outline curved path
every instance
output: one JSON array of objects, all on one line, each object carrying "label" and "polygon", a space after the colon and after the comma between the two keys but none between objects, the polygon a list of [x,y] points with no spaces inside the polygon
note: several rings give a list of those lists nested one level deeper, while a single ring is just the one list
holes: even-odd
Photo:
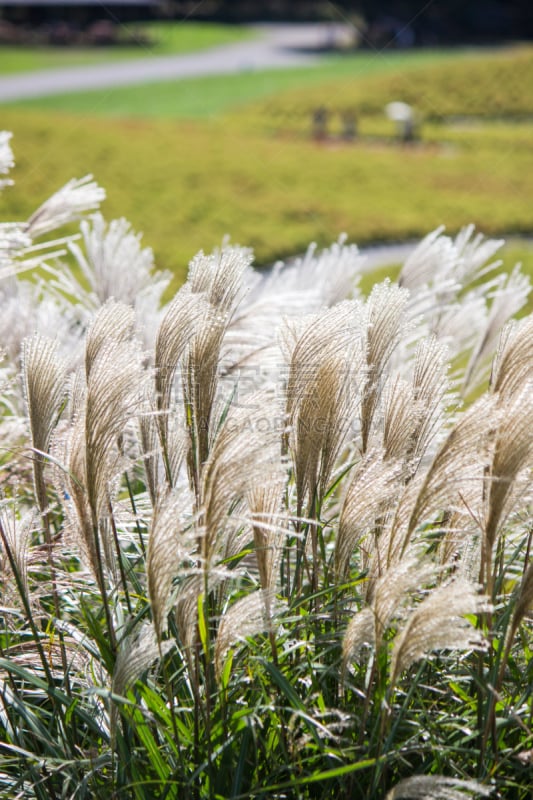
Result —
[{"label": "curved path", "polygon": [[248,41],[235,43],[183,55],[146,57],[139,59],[103,64],[51,69],[0,77],[0,102],[4,102],[78,91],[114,87],[160,81],[280,67],[304,66],[316,61],[321,49],[327,48],[341,31],[341,26],[322,24],[272,25],[253,26],[256,37]]}]

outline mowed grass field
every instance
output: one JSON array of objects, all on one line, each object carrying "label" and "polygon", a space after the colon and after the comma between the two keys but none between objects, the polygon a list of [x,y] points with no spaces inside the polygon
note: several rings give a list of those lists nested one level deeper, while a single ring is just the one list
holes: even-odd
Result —
[{"label": "mowed grass field", "polygon": [[140,58],[184,53],[242,40],[253,36],[252,30],[246,28],[228,25],[186,22],[169,22],[122,23],[117,28],[117,45],[111,46],[90,47],[76,46],[62,47],[36,46],[20,44],[10,45],[3,44],[0,48],[0,75],[52,68],[66,67]]},{"label": "mowed grass field", "polygon": [[[173,270],[177,283],[183,280],[190,257],[201,248],[211,249],[228,233],[234,241],[254,247],[259,265],[303,251],[311,240],[326,246],[343,231],[357,244],[418,237],[442,223],[452,232],[472,221],[488,236],[533,231],[533,80],[533,49],[522,47],[495,51],[418,52],[377,55],[363,53],[330,59],[319,67],[303,70],[250,73],[53,98],[2,108],[2,127],[15,131],[16,186],[3,194],[5,217],[19,219],[70,177],[92,172],[109,193],[103,210],[108,218],[125,215],[155,251],[159,267]],[[405,147],[395,141],[393,124],[384,117],[383,106],[393,100],[410,101],[423,117],[420,142]],[[320,105],[328,106],[331,116],[331,136],[325,141],[315,142],[310,133],[312,112]],[[351,143],[339,139],[341,114],[348,108],[356,113],[360,137]]]}]

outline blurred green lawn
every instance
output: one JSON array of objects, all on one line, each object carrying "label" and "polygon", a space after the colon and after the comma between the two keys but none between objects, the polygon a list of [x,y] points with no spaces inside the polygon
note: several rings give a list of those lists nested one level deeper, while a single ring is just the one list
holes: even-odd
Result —
[{"label": "blurred green lawn", "polygon": [[[200,249],[212,249],[227,233],[237,242],[254,247],[260,265],[304,251],[311,240],[326,246],[343,232],[358,244],[420,237],[444,222],[450,233],[473,221],[487,235],[533,232],[533,113],[533,83],[523,80],[533,64],[533,48],[506,51],[392,53],[382,57],[364,53],[330,59],[319,67],[304,70],[249,73],[112,91],[96,98],[93,92],[71,98],[51,98],[31,104],[42,108],[3,107],[2,126],[15,132],[16,186],[2,193],[6,217],[21,220],[65,180],[91,171],[109,193],[103,209],[107,218],[124,215],[154,248],[159,266],[174,271],[177,284],[184,279],[189,259]],[[401,87],[413,97],[418,86],[420,108],[433,109],[445,96],[466,119],[443,120],[427,112],[420,143],[404,147],[394,140],[394,125],[384,117],[383,103],[402,98]],[[322,143],[310,137],[310,114],[317,103],[327,104],[338,115],[343,108],[357,103],[361,137],[348,143],[334,137]],[[533,274],[530,249],[514,246],[513,259],[524,258]],[[505,95],[494,76],[503,70],[513,89]],[[470,113],[477,108],[489,108],[494,96],[498,96],[497,115]],[[63,101],[67,112],[53,107]],[[80,103],[78,114],[69,103]],[[122,108],[118,118],[110,113]]]},{"label": "blurred green lawn", "polygon": [[10,103],[14,107],[54,110],[110,116],[154,117],[159,118],[203,118],[213,116],[265,98],[274,97],[293,90],[291,97],[306,88],[319,87],[340,79],[359,80],[374,75],[391,75],[400,70],[409,73],[431,65],[437,65],[457,57],[458,51],[464,59],[475,58],[475,51],[429,50],[403,52],[393,51],[383,53],[361,52],[331,56],[307,67],[261,71],[243,70],[239,73],[173,81],[152,82],[148,84],[56,95]]},{"label": "blurred green lawn", "polygon": [[116,46],[84,47],[63,47],[12,45],[0,45],[0,74],[7,74],[52,68],[112,62],[113,61],[185,53],[242,40],[254,36],[250,28],[218,24],[186,22],[147,22],[123,24],[119,27],[119,37],[130,40],[139,37],[139,45],[124,44]]}]

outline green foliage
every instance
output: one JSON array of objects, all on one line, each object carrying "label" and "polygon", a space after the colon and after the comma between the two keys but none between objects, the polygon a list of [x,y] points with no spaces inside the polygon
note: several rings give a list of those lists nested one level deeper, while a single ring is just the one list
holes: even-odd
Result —
[{"label": "green foliage", "polygon": [[529,46],[486,52],[482,50],[460,53],[443,63],[429,64],[419,69],[389,71],[382,75],[369,76],[361,82],[356,74],[328,83],[270,98],[250,112],[269,126],[282,130],[290,130],[307,123],[313,110],[322,105],[337,113],[349,110],[354,111],[360,119],[382,115],[386,105],[394,100],[410,104],[424,119],[436,121],[451,117],[509,118],[529,118],[533,112],[533,100],[531,89],[533,78],[533,51]]},{"label": "green foliage", "polygon": [[[532,127],[528,120],[509,119],[517,110],[517,96],[525,112],[531,83],[522,78],[532,61],[529,48],[492,52],[465,53],[357,54],[304,70],[217,77],[66,98],[42,99],[43,104],[79,103],[91,116],[3,108],[4,124],[15,131],[22,152],[16,171],[17,185],[4,199],[6,217],[21,219],[28,215],[34,198],[44,198],[49,186],[90,170],[108,187],[107,216],[125,215],[139,230],[147,232],[146,242],[154,248],[159,265],[174,272],[177,286],[184,281],[188,259],[201,247],[215,247],[227,233],[253,246],[259,264],[268,264],[289,253],[302,253],[310,239],[324,246],[343,231],[360,243],[415,238],[444,221],[450,230],[458,230],[467,218],[492,234],[529,233],[532,227],[526,199],[533,194]],[[391,99],[402,99],[395,93],[397,81],[420,93],[415,106],[423,112],[453,99],[459,116],[481,111],[480,97],[487,109],[494,109],[500,84],[494,76],[505,71],[510,103],[498,106],[502,120],[478,118],[443,124],[433,120],[424,122],[421,142],[407,149],[396,145],[394,125],[383,116],[383,105]],[[207,115],[241,105],[231,113],[204,122],[136,119],[97,119],[97,112],[116,109],[122,113],[188,116]],[[311,141],[311,111],[317,104],[328,104],[337,115],[332,121],[333,140],[322,143]],[[360,139],[350,144],[335,138],[340,132],[340,110],[360,101],[367,110],[359,119]],[[270,99],[250,105],[249,100],[268,94]],[[279,91],[292,86],[300,86],[298,93]]]},{"label": "green foliage", "polygon": [[237,109],[258,100],[297,88],[305,91],[308,86],[321,86],[333,80],[353,79],[360,80],[376,74],[393,74],[399,69],[403,71],[449,61],[456,56],[456,51],[423,50],[406,53],[389,52],[380,55],[364,53],[330,57],[304,68],[276,69],[265,71],[242,71],[236,74],[159,82],[135,86],[63,94],[9,103],[19,108],[28,108],[111,116],[178,118],[203,118]]},{"label": "green foliage", "polygon": [[343,231],[360,243],[417,237],[444,220],[450,229],[457,229],[469,218],[493,234],[531,231],[530,211],[523,199],[533,195],[533,154],[528,127],[509,131],[496,124],[476,137],[473,131],[457,136],[453,149],[446,145],[406,149],[387,144],[362,142],[353,146],[320,146],[313,142],[249,135],[230,123],[172,123],[125,120],[112,121],[5,109],[3,123],[15,131],[20,155],[15,174],[18,184],[3,197],[6,218],[25,219],[35,201],[44,200],[50,185],[59,186],[73,174],[94,173],[108,188],[107,217],[124,214],[145,236],[145,244],[153,246],[159,266],[173,271],[178,284],[184,281],[188,261],[198,249],[215,247],[230,230],[234,240],[253,245],[259,264],[267,264],[289,253],[303,252],[311,239],[324,246]]}]

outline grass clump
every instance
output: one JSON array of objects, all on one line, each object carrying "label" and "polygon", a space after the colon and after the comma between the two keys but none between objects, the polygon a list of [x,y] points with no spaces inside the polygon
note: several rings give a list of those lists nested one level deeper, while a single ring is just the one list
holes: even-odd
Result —
[{"label": "grass clump", "polygon": [[[228,246],[192,259],[186,283],[167,305],[160,302],[169,276],[154,273],[152,257],[123,220],[108,224],[93,210],[103,197],[90,180],[70,183],[21,224],[2,226],[2,419],[4,475],[0,508],[0,547],[3,588],[0,636],[1,785],[5,796],[89,798],[329,798],[509,796],[527,800],[531,727],[531,473],[533,459],[532,318],[508,322],[524,303],[530,283],[517,269],[509,278],[494,274],[499,241],[486,240],[469,227],[452,239],[439,230],[425,238],[403,266],[397,282],[378,283],[365,300],[357,288],[363,262],[356,247],[339,242],[320,254],[311,247],[304,258],[261,277],[252,271],[250,250]],[[80,236],[49,240],[50,232],[82,216]],[[0,141],[0,175],[12,162],[7,136]],[[38,265],[48,273],[46,282],[26,279]],[[79,265],[69,270],[66,253]]]}]

